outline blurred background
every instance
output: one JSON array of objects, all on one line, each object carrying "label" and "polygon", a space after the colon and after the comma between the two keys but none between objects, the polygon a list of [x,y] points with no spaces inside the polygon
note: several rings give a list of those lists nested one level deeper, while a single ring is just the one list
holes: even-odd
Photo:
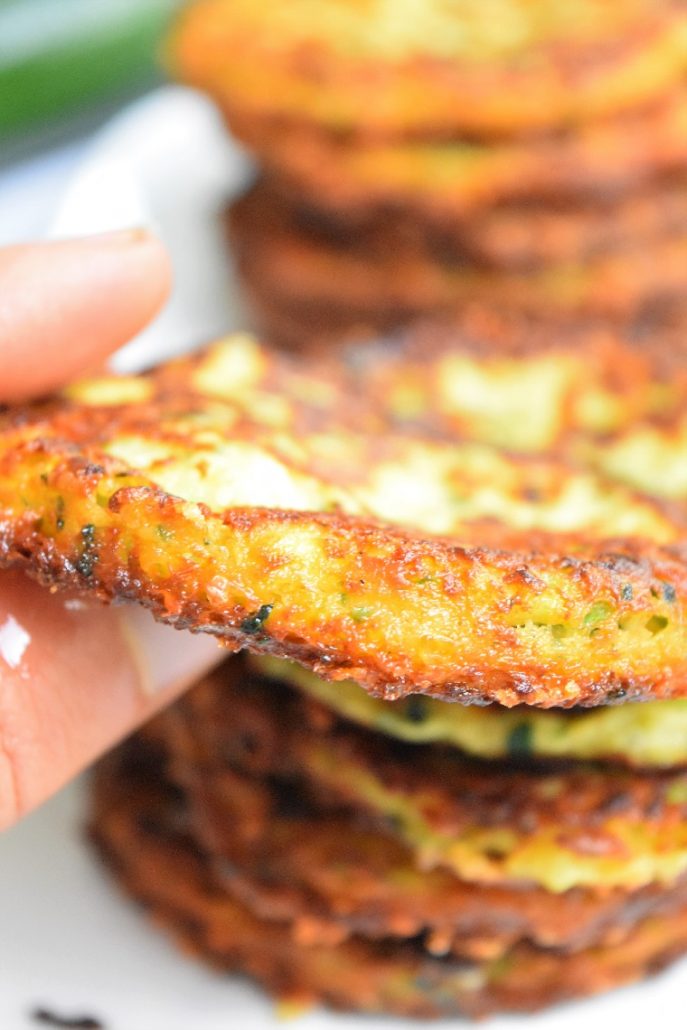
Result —
[{"label": "blurred background", "polygon": [[65,185],[81,159],[86,138],[119,108],[152,88],[163,79],[163,40],[170,20],[181,5],[181,0],[0,0],[0,244],[43,233]]},{"label": "blurred background", "polygon": [[[524,342],[599,340],[600,368],[615,360],[609,342],[650,340],[669,355],[684,338],[687,309],[687,7],[669,0],[260,0],[0,0],[0,243],[144,224],[158,233],[174,261],[175,292],[159,319],[115,356],[115,368],[132,371],[236,328],[255,327],[264,340],[295,350],[406,332],[418,353],[438,336],[469,356],[457,362],[446,402],[500,434],[493,443],[527,451],[558,437],[553,410],[587,359],[555,369],[547,357],[519,382],[507,356]],[[116,897],[82,841],[83,806],[79,783],[5,838],[0,887],[0,1030],[24,1030],[15,1015],[35,1008],[37,972],[43,995],[68,1012],[77,1000],[130,1030],[228,1026],[226,993],[201,967],[179,960]],[[626,416],[614,394],[626,370],[609,366],[580,404],[559,402],[593,438],[606,440]],[[647,467],[661,497],[684,501],[684,478],[663,462],[650,434],[647,450],[617,449],[613,477],[641,486]],[[662,362],[659,388],[636,389],[626,417],[676,419],[685,394],[664,381],[674,371]],[[506,359],[495,391],[473,358],[503,345]],[[398,395],[398,420],[420,416],[414,389]],[[618,1004],[650,1018],[656,996],[649,993]],[[555,1020],[556,1030],[580,1024],[576,1010]],[[232,994],[243,1012],[254,1012],[250,995]],[[172,45],[168,29],[189,2]],[[603,1008],[596,1008],[595,1027],[609,1025]],[[685,991],[676,979],[674,1012]],[[275,1026],[268,1006],[261,1027]]]}]

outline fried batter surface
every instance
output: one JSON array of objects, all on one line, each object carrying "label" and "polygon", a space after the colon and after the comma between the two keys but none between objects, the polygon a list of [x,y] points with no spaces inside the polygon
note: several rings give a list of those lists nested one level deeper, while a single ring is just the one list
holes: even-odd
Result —
[{"label": "fried batter surface", "polygon": [[573,265],[630,249],[642,240],[649,246],[656,240],[687,231],[687,182],[682,174],[666,177],[626,196],[579,203],[557,199],[525,200],[494,205],[491,209],[452,218],[443,213],[441,218],[431,219],[409,211],[382,209],[368,217],[356,218],[349,212],[336,213],[315,207],[317,198],[297,197],[277,179],[264,176],[247,191],[246,199],[232,207],[234,211],[244,208],[246,219],[283,224],[282,204],[287,201],[297,231],[307,231],[345,246],[362,237],[369,252],[380,258],[391,246],[413,247],[417,253],[435,261],[457,262],[461,257],[480,268],[509,272],[530,272],[550,266]]},{"label": "fried batter surface", "polygon": [[294,685],[347,719],[409,743],[451,745],[468,754],[485,759],[552,759],[608,761],[643,768],[668,768],[687,765],[687,700],[650,702],[567,711],[541,710],[522,706],[508,710],[500,706],[472,707],[451,705],[436,699],[414,696],[395,702],[373,698],[352,681],[332,683],[294,663],[255,656],[251,663],[259,673]]},{"label": "fried batter surface", "polygon": [[201,778],[221,776],[223,768],[237,764],[258,776],[279,775],[297,779],[326,802],[350,806],[356,812],[367,812],[376,825],[394,834],[411,850],[422,869],[446,868],[464,881],[500,885],[537,885],[557,894],[575,888],[636,890],[654,883],[671,886],[687,871],[687,775],[684,771],[652,772],[578,764],[550,769],[504,763],[478,763],[447,747],[403,744],[336,718],[329,708],[300,696],[277,682],[261,680],[239,663],[227,666],[198,687],[179,709],[187,724],[187,766]]},{"label": "fried batter surface", "polygon": [[238,200],[230,211],[231,238],[241,273],[250,289],[287,304],[318,305],[333,315],[355,312],[377,325],[399,318],[458,311],[474,301],[488,304],[497,296],[501,305],[520,312],[599,313],[629,318],[642,312],[646,307],[681,300],[687,286],[687,243],[681,227],[650,239],[635,238],[631,247],[599,255],[585,263],[569,262],[532,270],[500,271],[477,266],[464,250],[435,251],[427,234],[404,232],[391,215],[375,227],[350,234],[347,238],[320,231],[301,220],[293,207],[260,185]]},{"label": "fried batter surface", "polygon": [[473,0],[395,5],[376,0],[353,4],[339,0],[256,4],[250,0],[201,0],[184,12],[170,45],[170,64],[182,79],[209,92],[224,107],[246,114],[304,118],[332,130],[359,130],[370,135],[471,133],[482,136],[531,133],[594,118],[601,118],[642,105],[670,91],[683,77],[687,47],[683,4],[642,0],[612,5],[594,0],[552,4],[527,0],[501,0],[496,9]]},{"label": "fried batter surface", "polygon": [[569,953],[604,943],[618,943],[631,933],[638,919],[673,908],[687,889],[683,885],[667,888],[655,885],[636,891],[576,889],[556,894],[537,887],[517,888],[463,882],[445,868],[418,869],[409,850],[388,834],[361,825],[360,815],[317,808],[307,801],[301,814],[293,814],[301,800],[296,784],[260,781],[223,768],[213,777],[207,769],[187,771],[193,830],[213,858],[214,872],[229,890],[263,918],[284,919],[294,924],[295,936],[307,944],[336,943],[358,933],[372,939],[422,937],[424,949],[437,956],[451,954],[476,960],[496,959],[516,943],[525,941]]},{"label": "fried batter surface", "polygon": [[584,125],[575,132],[532,139],[485,144],[465,141],[355,141],[344,135],[322,133],[305,121],[274,125],[272,121],[233,116],[232,129],[268,169],[297,195],[338,216],[359,217],[386,210],[410,212],[431,224],[483,214],[497,204],[518,201],[579,202],[620,200],[630,191],[657,182],[666,174],[684,173],[687,163],[687,95],[681,90],[654,106],[597,124]]},{"label": "fried batter surface", "polygon": [[[496,958],[519,940],[567,951],[623,940],[640,918],[674,905],[687,887],[685,879],[670,887],[653,884],[638,890],[579,888],[555,894],[541,888],[466,883],[444,868],[418,869],[413,852],[388,829],[367,825],[360,811],[320,803],[299,779],[266,775],[257,769],[275,742],[258,711],[239,702],[236,712],[227,699],[227,731],[235,734],[232,746],[219,745],[214,767],[203,756],[204,748],[197,738],[206,731],[208,718],[222,720],[221,700],[200,696],[198,709],[182,705],[157,720],[169,753],[169,773],[187,797],[189,822],[195,836],[214,859],[216,875],[240,898],[263,918],[288,920],[303,943],[335,943],[357,933],[370,937],[423,937],[425,948],[434,954],[454,954],[475,959]],[[234,690],[235,674],[228,671],[222,688],[226,691]],[[235,690],[245,691],[246,681],[238,679]],[[221,732],[218,726],[210,735],[215,741]]]},{"label": "fried batter surface", "polygon": [[338,1008],[432,1018],[460,1013],[479,1018],[501,1010],[531,1011],[562,1000],[598,993],[657,971],[687,949],[687,920],[684,904],[678,902],[670,912],[642,918],[623,942],[590,948],[569,956],[521,943],[497,959],[476,961],[430,956],[416,941],[370,940],[358,935],[336,943],[319,941],[315,947],[299,940],[288,920],[262,917],[236,898],[216,878],[206,855],[184,828],[183,804],[147,760],[142,771],[134,744],[103,762],[96,778],[93,833],[103,855],[126,890],[144,904],[157,923],[167,928],[187,952],[201,956],[221,969],[246,972],[279,998],[300,1004],[323,1003]]},{"label": "fried batter surface", "polygon": [[627,698],[680,696],[687,688],[687,650],[684,515],[561,459],[513,457],[485,444],[390,429],[386,411],[361,397],[349,401],[336,374],[275,357],[241,335],[146,376],[96,380],[72,388],[64,398],[5,414],[0,429],[0,560],[24,566],[46,582],[112,598],[139,601],[176,626],[214,633],[229,645],[298,659],[331,679],[353,678],[375,694],[391,698],[418,691],[461,700],[572,706]]}]

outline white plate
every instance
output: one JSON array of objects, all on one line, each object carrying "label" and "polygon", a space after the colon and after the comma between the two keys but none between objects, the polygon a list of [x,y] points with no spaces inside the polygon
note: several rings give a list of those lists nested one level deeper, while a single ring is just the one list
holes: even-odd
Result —
[{"label": "white plate", "polygon": [[[0,1030],[29,1030],[38,1026],[30,1012],[42,1006],[62,1015],[92,1015],[109,1030],[275,1030],[283,1025],[261,992],[237,978],[219,976],[183,957],[114,888],[83,841],[83,786],[78,783],[0,840]],[[137,367],[241,323],[242,317],[228,287],[229,276],[216,215],[227,193],[246,177],[246,161],[226,140],[212,109],[188,91],[168,87],[150,96],[116,119],[95,141],[55,220],[55,232],[88,232],[145,221],[155,226],[171,250],[177,272],[175,297],[160,320],[120,355],[119,367]],[[496,1019],[485,1025],[494,1030],[605,1030],[613,1027],[661,1024],[663,1030],[685,1027],[684,998],[687,991],[687,970],[683,964],[651,982],[590,1001],[563,1007],[538,1017]],[[344,1017],[315,1012],[291,1024],[296,1030],[397,1030],[420,1025],[397,1020]]]}]

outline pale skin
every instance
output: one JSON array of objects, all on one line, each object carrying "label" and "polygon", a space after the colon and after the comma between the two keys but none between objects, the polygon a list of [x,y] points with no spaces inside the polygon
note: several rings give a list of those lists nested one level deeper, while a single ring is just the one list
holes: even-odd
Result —
[{"label": "pale skin", "polygon": [[[146,623],[145,618],[45,590],[14,569],[0,574],[0,828],[7,828],[57,790],[111,746],[184,689],[219,657],[216,645]],[[14,246],[0,249],[0,403],[16,403],[44,394],[81,375],[101,368],[109,355],[149,322],[168,298],[171,276],[168,258],[160,242],[140,229],[79,240]],[[171,636],[160,644],[149,643],[161,632]],[[179,649],[170,662],[170,649]]]}]

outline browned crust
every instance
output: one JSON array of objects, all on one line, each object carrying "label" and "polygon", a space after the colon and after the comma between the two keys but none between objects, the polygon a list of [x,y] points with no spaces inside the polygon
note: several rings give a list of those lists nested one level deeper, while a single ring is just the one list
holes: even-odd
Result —
[{"label": "browned crust", "polygon": [[320,355],[329,352],[335,352],[343,345],[368,341],[413,325],[417,320],[415,313],[394,312],[393,317],[379,319],[369,313],[355,312],[351,310],[333,312],[329,307],[316,304],[285,304],[242,276],[240,283],[252,327],[271,345],[283,351],[300,354],[313,353]]},{"label": "browned crust", "polygon": [[256,118],[275,116],[307,118],[326,128],[356,133],[363,137],[473,135],[483,137],[524,135],[611,116],[647,103],[670,91],[681,79],[684,61],[679,32],[684,18],[681,4],[667,3],[642,11],[625,9],[593,39],[585,37],[584,20],[570,22],[568,39],[532,46],[524,63],[521,52],[498,60],[468,62],[413,52],[401,60],[384,60],[383,56],[336,54],[309,23],[303,26],[303,39],[290,45],[263,38],[259,24],[244,25],[233,4],[209,0],[191,5],[178,24],[170,45],[170,63],[178,77],[210,93],[217,102]]},{"label": "browned crust", "polygon": [[656,972],[687,949],[687,913],[678,905],[670,914],[643,920],[623,943],[567,956],[521,944],[503,960],[470,964],[427,956],[413,943],[370,942],[359,936],[335,945],[320,943],[313,948],[295,940],[289,923],[260,919],[220,887],[210,870],[205,856],[179,826],[179,811],[156,774],[146,773],[145,785],[122,761],[121,752],[102,764],[95,783],[93,834],[101,853],[127,891],[144,904],[156,922],[169,930],[187,952],[201,956],[219,968],[248,973],[278,997],[371,1012],[386,1012],[430,1018],[461,1013],[478,1018],[500,1010],[531,1011],[567,999],[597,993]]},{"label": "browned crust", "polygon": [[[677,446],[687,406],[687,312],[679,307],[654,312],[629,324],[591,317],[572,320],[472,303],[456,315],[411,320],[407,325],[388,328],[380,338],[362,319],[333,327],[326,308],[279,305],[273,299],[259,294],[257,301],[261,315],[275,337],[290,349],[304,351],[309,361],[346,367],[351,396],[367,395],[386,412],[392,426],[415,426],[453,438],[475,438],[500,443],[472,417],[446,398],[446,371],[454,361],[468,361],[487,376],[501,369],[526,369],[529,362],[559,361],[567,366],[566,382],[546,437],[535,450],[578,456],[591,443],[613,445],[627,436],[647,430],[664,433],[667,449]],[[587,391],[613,397],[614,422],[594,429],[581,419],[581,399]],[[394,399],[412,394],[412,407],[406,409]]]},{"label": "browned crust", "polygon": [[359,240],[371,256],[383,256],[391,247],[400,246],[434,261],[453,263],[462,259],[482,268],[505,272],[530,271],[554,265],[577,264],[635,247],[639,241],[650,247],[651,241],[687,232],[687,182],[682,174],[668,177],[627,195],[602,199],[597,203],[571,203],[549,200],[500,204],[476,214],[432,220],[410,211],[380,209],[368,218],[356,219],[347,212],[338,213],[317,208],[317,197],[300,197],[283,188],[279,180],[265,177],[253,186],[244,200],[245,217],[261,221],[268,217],[280,221],[279,214],[271,215],[274,205],[288,204],[290,220],[297,229],[348,248]]},{"label": "browned crust", "polygon": [[[359,385],[364,380],[376,401],[381,404],[381,380],[387,375],[407,375],[415,380],[425,367],[431,379],[448,356],[467,356],[488,370],[502,361],[517,363],[532,358],[559,356],[575,360],[586,371],[581,378],[574,377],[571,389],[576,392],[591,385],[610,394],[624,405],[632,399],[645,395],[645,407],[633,410],[623,427],[640,424],[646,417],[646,394],[658,385],[675,385],[675,399],[667,414],[670,419],[687,404],[687,310],[683,307],[668,308],[648,315],[640,320],[612,322],[605,318],[556,319],[537,313],[522,314],[503,307],[470,304],[461,315],[445,319],[427,318],[392,336],[367,342],[367,346],[354,346],[335,357],[337,362],[347,366]],[[572,398],[564,407],[566,418],[572,419],[575,404]]]},{"label": "browned crust", "polygon": [[[90,554],[88,576],[84,576],[82,530],[57,544],[38,530],[35,509],[27,519],[0,519],[0,564],[23,567],[46,585],[83,591],[105,600],[129,600],[144,604],[158,618],[178,628],[216,634],[224,645],[294,659],[330,679],[353,678],[374,695],[393,699],[415,691],[466,703],[529,704],[566,707],[651,698],[681,697],[687,694],[687,559],[684,547],[658,548],[633,540],[583,544],[578,540],[529,540],[537,549],[527,553],[525,539],[501,537],[502,551],[462,546],[441,539],[423,540],[405,532],[344,517],[261,510],[235,510],[208,520],[202,528],[186,521],[180,501],[146,487],[118,493],[112,513],[125,516],[100,532]],[[564,587],[568,601],[585,611],[601,597],[613,597],[620,621],[626,614],[647,622],[664,607],[660,598],[670,588],[673,625],[661,640],[645,639],[627,656],[618,654],[614,640],[595,639],[582,656],[578,647],[543,651],[519,639],[493,606],[493,591],[501,588],[506,596],[517,583],[518,601],[526,609]],[[313,596],[327,597],[332,579],[365,585],[357,598],[363,608],[383,597],[398,599],[400,608],[380,610],[373,623],[325,617],[304,601],[302,576],[306,575]],[[303,527],[327,564],[293,565],[291,593],[285,595],[270,556],[283,528]],[[174,556],[150,538],[159,524],[173,533],[179,546],[177,571],[159,576],[142,568],[137,546],[124,564],[118,556],[120,528],[174,562]],[[68,496],[84,480],[90,463],[83,461],[74,469],[59,467],[58,478]],[[277,581],[283,598],[257,636],[251,626],[256,614],[277,592]],[[207,580],[220,574],[236,601],[208,599]],[[207,531],[225,555],[223,564],[208,567]],[[442,635],[439,624],[472,626],[470,637]],[[443,589],[441,601],[434,588],[419,593],[408,586],[429,577]],[[95,488],[102,476],[90,474]]]},{"label": "browned crust", "polygon": [[416,313],[395,310],[390,318],[371,316],[369,312],[356,312],[351,309],[334,311],[328,305],[287,303],[281,298],[275,298],[270,290],[257,282],[250,282],[245,274],[240,281],[243,300],[247,308],[249,325],[268,343],[278,349],[299,354],[314,354],[320,357],[325,353],[338,350],[342,345],[363,343],[414,324],[417,320]]},{"label": "browned crust", "polygon": [[297,211],[268,189],[259,185],[233,204],[230,213],[231,238],[239,270],[253,296],[259,294],[287,307],[311,306],[330,313],[330,324],[335,327],[348,315],[352,324],[361,318],[377,328],[402,323],[414,317],[461,311],[467,304],[488,303],[497,297],[500,305],[515,311],[560,314],[607,314],[613,317],[635,317],[648,308],[682,299],[687,291],[687,238],[680,227],[677,232],[633,240],[632,246],[617,252],[611,251],[579,264],[562,264],[529,271],[501,271],[480,267],[466,250],[438,251],[420,225],[413,233],[391,216],[373,227],[343,236],[333,235],[299,217]]},{"label": "browned crust", "polygon": [[370,938],[423,936],[426,948],[436,955],[450,952],[478,960],[496,957],[521,940],[562,951],[576,951],[595,945],[620,942],[641,918],[673,906],[687,891],[687,880],[668,890],[655,884],[637,891],[573,889],[558,895],[533,886],[526,889],[467,883],[443,869],[418,870],[408,849],[387,831],[366,826],[358,813],[319,805],[297,780],[250,775],[243,768],[256,752],[274,745],[240,704],[238,716],[225,710],[227,729],[239,742],[214,770],[198,762],[194,740],[204,729],[203,715],[196,721],[191,710],[173,711],[160,719],[161,730],[172,750],[170,773],[184,788],[194,833],[214,859],[216,876],[260,917],[291,922],[297,938],[305,943],[335,943],[357,933]]},{"label": "browned crust", "polygon": [[[551,839],[574,857],[595,856],[631,864],[640,854],[683,849],[678,828],[687,815],[687,774],[683,771],[640,771],[584,765],[519,767],[505,762],[480,762],[438,745],[406,745],[339,719],[324,706],[275,681],[262,679],[236,658],[208,678],[177,708],[176,723],[170,722],[172,749],[185,787],[188,776],[201,793],[207,789],[214,804],[230,803],[232,788],[222,782],[226,766],[257,776],[291,777],[332,807],[349,806],[355,812],[367,812],[376,825],[406,841],[415,833],[402,814],[388,824],[388,811],[380,813],[361,782],[381,783],[391,802],[410,799],[430,832],[452,840],[472,840],[481,830],[496,829],[512,834],[525,854],[531,840]],[[484,869],[473,865],[472,881],[493,883],[514,882],[506,861],[496,853]],[[634,886],[641,887],[650,883],[644,872]],[[433,863],[441,865],[444,857],[439,853]]]},{"label": "browned crust", "polygon": [[232,131],[256,156],[269,175],[279,181],[283,190],[302,203],[304,198],[332,215],[360,220],[381,213],[407,213],[434,224],[459,223],[502,204],[520,202],[617,204],[633,191],[659,184],[664,176],[683,174],[687,165],[687,94],[679,91],[649,108],[600,124],[535,139],[482,146],[459,142],[443,144],[357,141],[347,136],[324,132],[306,121],[279,121],[234,110],[225,113]]},{"label": "browned crust", "polygon": [[[365,395],[386,411],[391,423],[418,425],[453,438],[481,438],[477,424],[448,403],[442,390],[447,366],[455,359],[467,359],[487,375],[501,368],[526,368],[529,361],[560,361],[568,365],[566,383],[545,448],[555,452],[574,453],[583,438],[612,443],[626,434],[652,428],[666,432],[667,441],[678,434],[687,406],[687,313],[684,308],[665,309],[626,324],[602,318],[557,319],[542,314],[514,312],[503,307],[470,304],[460,314],[444,318],[427,317],[379,338],[368,335],[362,343],[338,338],[336,351],[328,359],[315,343],[307,360],[346,367],[351,396]],[[595,430],[580,417],[581,399],[587,390],[614,398],[614,423]],[[414,402],[410,413],[395,406],[393,398],[411,388]],[[661,396],[659,405],[651,397]],[[296,312],[286,311],[296,319]]]},{"label": "browned crust", "polygon": [[[141,405],[101,408],[58,401],[8,414],[0,431],[0,564],[22,566],[48,585],[75,588],[105,600],[137,601],[174,626],[215,634],[228,645],[294,658],[330,678],[352,678],[377,695],[396,697],[419,691],[463,701],[570,706],[645,697],[680,697],[687,691],[687,566],[682,537],[685,516],[626,492],[623,503],[637,506],[671,545],[658,546],[648,539],[608,539],[579,533],[551,534],[511,530],[499,523],[484,521],[466,525],[458,539],[432,536],[348,515],[236,507],[214,513],[162,492],[153,481],[105,455],[102,443],[118,433],[136,430],[157,437],[166,414],[199,406],[187,382],[203,355],[162,368],[152,377],[153,397]],[[296,436],[316,410],[291,398],[288,376],[301,382],[310,370],[266,357],[295,408],[289,428]],[[374,432],[385,426],[383,414],[373,406],[359,408],[342,393],[341,409],[318,409],[332,430],[361,413]],[[382,433],[376,441],[364,436],[369,455],[380,447],[403,447],[405,440]],[[585,614],[602,599],[608,614],[603,626],[588,628]],[[256,431],[247,415],[238,413],[237,440]],[[560,643],[550,629],[568,621],[574,631]],[[568,474],[563,463],[545,465],[557,481]],[[69,499],[69,518],[59,515],[59,499]],[[292,539],[309,542],[306,551],[288,546]],[[512,469],[524,471],[531,465],[518,459]],[[269,618],[253,621],[263,607]]]},{"label": "browned crust", "polygon": [[[687,311],[683,304],[666,306],[631,320],[590,315],[573,319],[539,311],[517,311],[501,305],[469,303],[460,311],[447,316],[427,316],[385,328],[381,335],[363,315],[350,309],[340,317],[321,304],[291,302],[260,289],[258,282],[249,284],[257,316],[275,330],[283,327],[282,337],[299,363],[306,357],[310,369],[340,381],[351,398],[362,396],[386,412],[392,426],[404,420],[402,411],[392,412],[389,397],[395,385],[420,383],[425,402],[420,421],[452,434],[471,435],[464,427],[442,421],[447,417],[436,409],[440,397],[439,376],[448,357],[467,357],[488,370],[501,363],[561,357],[577,366],[560,413],[563,432],[575,431],[574,416],[580,391],[591,385],[617,398],[626,413],[621,423],[624,430],[647,420],[647,400],[655,387],[672,387],[661,417],[664,424],[681,413],[687,403]],[[294,359],[290,354],[280,356],[287,363]],[[416,412],[404,419],[412,423],[417,417]]]}]

